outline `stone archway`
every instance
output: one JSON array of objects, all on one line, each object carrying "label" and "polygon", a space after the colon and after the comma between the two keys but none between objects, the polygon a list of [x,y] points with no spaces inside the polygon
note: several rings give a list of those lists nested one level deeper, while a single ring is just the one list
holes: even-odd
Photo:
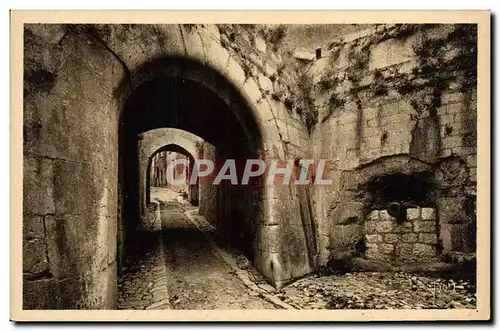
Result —
[{"label": "stone archway", "polygon": [[[116,93],[130,93],[130,86],[143,86],[163,77],[168,77],[197,83],[218,96],[236,117],[242,126],[246,136],[255,151],[260,151],[260,157],[284,159],[288,156],[286,144],[282,140],[282,134],[279,127],[273,123],[275,118],[271,107],[252,77],[246,77],[240,65],[228,55],[222,62],[228,61],[222,66],[220,58],[211,59],[217,52],[207,55],[211,60],[204,60],[204,64],[189,58],[170,57],[147,62],[135,68],[130,74],[131,80],[123,81]],[[275,186],[260,186],[259,200],[262,205],[260,214],[260,226],[255,233],[254,262],[259,270],[273,283],[279,286],[312,270],[312,263],[309,259],[307,245],[300,212],[300,206],[297,196],[285,187],[276,184]],[[222,47],[211,45],[220,48],[222,53],[226,54]],[[200,136],[204,136],[198,132],[192,132]]]},{"label": "stone archway", "polygon": [[152,156],[165,146],[170,145],[174,145],[178,146],[187,152],[190,158],[199,158],[199,153],[198,146],[204,142],[203,139],[186,131],[173,128],[160,128],[142,133],[139,137],[138,150],[139,148],[139,186],[140,194],[139,199],[140,203],[139,210],[141,216],[146,206],[149,201],[150,201],[148,197],[148,173]]},{"label": "stone archway", "polygon": [[[332,226],[338,231],[331,231],[332,235],[330,239],[332,251],[358,250],[367,257],[396,263],[417,262],[424,262],[436,258],[438,241],[438,225],[435,206],[433,183],[433,166],[407,155],[398,155],[379,159],[350,171],[343,171],[340,178],[341,186],[340,196],[341,200],[332,215],[333,219]],[[400,214],[389,210],[389,205],[396,204]]]},{"label": "stone archway", "polygon": [[[194,28],[178,25],[77,25],[37,24],[25,26],[25,62],[31,65],[26,67],[26,82],[29,86],[24,95],[24,124],[27,134],[24,147],[24,197],[23,220],[27,228],[46,228],[48,234],[40,233],[42,246],[24,245],[25,254],[35,258],[22,269],[28,275],[23,284],[23,294],[28,308],[111,308],[115,307],[117,263],[117,248],[122,245],[121,221],[125,204],[124,187],[118,184],[123,180],[123,161],[120,157],[120,125],[127,100],[141,86],[162,77],[194,82],[217,96],[239,121],[248,140],[263,158],[289,158],[286,139],[289,129],[295,133],[294,140],[299,142],[298,131],[307,131],[302,124],[295,124],[292,130],[284,120],[289,116],[284,105],[266,95],[258,82],[263,74],[250,74],[243,69],[244,58],[222,47],[216,26],[198,26]],[[298,200],[289,188],[272,186],[261,190],[260,226],[256,234],[255,263],[263,274],[275,284],[280,285],[311,270],[307,256]]]}]

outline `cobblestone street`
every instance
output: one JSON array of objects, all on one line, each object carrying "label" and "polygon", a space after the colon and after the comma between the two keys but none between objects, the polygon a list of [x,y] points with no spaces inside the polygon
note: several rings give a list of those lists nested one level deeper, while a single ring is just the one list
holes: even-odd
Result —
[{"label": "cobblestone street", "polygon": [[128,258],[118,285],[119,296],[118,309],[148,310],[153,309],[399,309],[474,308],[476,303],[474,283],[461,280],[443,279],[400,272],[359,272],[322,276],[314,274],[298,280],[278,290],[269,285],[248,260],[236,252],[223,249],[213,241],[216,229],[198,214],[198,209],[183,201],[180,194],[167,189],[154,188],[153,195],[160,202],[162,227],[161,232],[139,234],[137,251]]},{"label": "cobblestone street", "polygon": [[170,309],[168,297],[166,270],[161,242],[159,237],[160,233],[148,234],[142,234],[141,247],[142,249],[135,254],[129,257],[124,268],[124,273],[118,282],[118,309],[132,309],[136,310],[149,309]]},{"label": "cobblestone street", "polygon": [[129,257],[124,268],[124,274],[119,280],[119,290],[118,309],[133,309],[137,310],[148,309],[276,309],[276,306],[259,296],[258,292],[249,290],[226,262],[215,254],[205,232],[211,230],[206,226],[196,225],[184,213],[187,206],[177,200],[175,193],[167,191],[155,192],[160,199],[169,198],[168,202],[161,201],[162,238],[157,234],[141,234],[141,240],[143,244],[134,255]]}]

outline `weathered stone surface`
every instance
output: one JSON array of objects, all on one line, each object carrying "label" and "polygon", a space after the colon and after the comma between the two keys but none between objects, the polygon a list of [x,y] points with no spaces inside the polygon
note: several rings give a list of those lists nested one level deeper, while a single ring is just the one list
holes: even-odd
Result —
[{"label": "weathered stone surface", "polygon": [[436,222],[434,221],[422,221],[418,222],[415,222],[414,225],[414,231],[417,232],[424,232],[435,233],[436,231]]},{"label": "weathered stone surface", "polygon": [[396,246],[396,249],[400,258],[403,260],[410,260],[410,261],[415,259],[413,252],[413,245],[411,244],[405,243],[401,243]]},{"label": "weathered stone surface", "polygon": [[407,220],[412,221],[417,221],[420,219],[421,213],[421,209],[419,208],[408,208],[407,211]]},{"label": "weathered stone surface", "polygon": [[259,52],[265,53],[266,51],[266,44],[264,40],[260,37],[258,36],[254,38],[254,44],[256,48]]},{"label": "weathered stone surface", "polygon": [[383,243],[378,245],[378,251],[382,254],[388,255],[393,253],[394,251],[394,246],[393,244],[389,244]]},{"label": "weathered stone surface", "polygon": [[370,234],[375,233],[377,232],[376,223],[373,221],[366,221],[365,224],[365,233]]},{"label": "weathered stone surface", "polygon": [[475,245],[474,240],[475,234],[473,233],[477,230],[468,224],[443,224],[440,229],[440,239],[442,243],[443,247],[443,251],[448,252],[458,251],[463,252],[468,252],[473,251]]},{"label": "weathered stone surface", "polygon": [[427,221],[435,221],[436,219],[436,212],[434,208],[422,208],[421,211],[421,216],[422,220]]},{"label": "weathered stone surface", "polygon": [[379,243],[383,241],[383,237],[381,235],[377,234],[370,235],[366,234],[365,237],[367,243]]},{"label": "weathered stone surface", "polygon": [[394,219],[393,217],[388,214],[387,210],[380,210],[379,213],[379,220],[383,222],[387,222],[391,221],[391,223]]},{"label": "weathered stone surface", "polygon": [[453,224],[464,223],[468,218],[465,209],[465,197],[454,197],[452,198],[442,198],[438,199],[438,204],[439,220],[441,224]]},{"label": "weathered stone surface", "polygon": [[336,235],[330,239],[330,246],[331,250],[336,251],[342,251],[346,249],[353,249],[356,245],[359,240],[363,238],[362,228],[360,225],[354,224],[348,224],[344,225],[333,225],[332,231]]},{"label": "weathered stone surface", "polygon": [[386,234],[384,237],[384,242],[393,244],[399,242],[401,240],[401,236],[397,234]]},{"label": "weathered stone surface", "polygon": [[192,59],[199,61],[204,64],[206,61],[201,38],[197,31],[193,31],[189,32],[183,29],[183,35],[186,52],[187,56]]},{"label": "weathered stone surface", "polygon": [[374,222],[378,221],[379,217],[379,211],[377,210],[373,210],[375,211],[371,211],[368,215],[368,220],[371,221],[376,221]]},{"label": "weathered stone surface", "polygon": [[205,55],[207,60],[207,64],[211,66],[214,69],[218,71],[222,74],[224,74],[228,65],[229,58],[230,56],[227,50],[214,40],[203,40],[207,42],[204,43],[205,51]]},{"label": "weathered stone surface", "polygon": [[377,232],[382,233],[387,233],[392,231],[395,225],[393,221],[381,221],[376,224],[376,228]]},{"label": "weathered stone surface", "polygon": [[432,245],[424,244],[417,243],[413,245],[413,252],[414,256],[416,259],[425,260],[426,258],[430,258],[435,257],[436,253],[436,250]]},{"label": "weathered stone surface", "polygon": [[46,254],[46,249],[44,241],[39,239],[37,240],[31,239],[33,240],[23,240],[23,272],[27,273],[38,274],[43,272],[49,269],[49,265]]},{"label": "weathered stone surface", "polygon": [[406,234],[402,234],[402,241],[408,243],[414,243],[418,241],[419,235],[415,233],[404,233]]},{"label": "weathered stone surface", "polygon": [[229,57],[228,65],[226,69],[227,74],[230,81],[236,86],[242,86],[246,79],[246,77],[245,73],[238,62],[237,62],[231,57]]},{"label": "weathered stone surface", "polygon": [[423,233],[419,234],[419,242],[429,244],[436,244],[437,240],[437,237],[435,233]]},{"label": "weathered stone surface", "polygon": [[248,97],[249,101],[252,103],[257,103],[262,97],[262,95],[259,88],[257,84],[253,78],[247,78],[244,83],[243,86],[243,90]]},{"label": "weathered stone surface", "polygon": [[55,212],[54,193],[54,178],[53,161],[45,158],[36,158],[30,155],[24,155],[23,170],[24,175],[23,180],[23,214],[40,214],[42,215]]},{"label": "weathered stone surface", "polygon": [[[261,133],[263,155],[293,158],[311,157],[328,159],[328,173],[335,179],[328,190],[311,187],[312,210],[302,208],[295,189],[284,188],[277,196],[266,196],[262,223],[278,223],[280,230],[273,234],[274,243],[256,243],[255,259],[267,277],[281,283],[310,271],[314,261],[307,247],[314,247],[310,229],[319,229],[323,252],[326,246],[352,247],[356,240],[377,238],[384,233],[386,244],[394,244],[394,254],[389,246],[369,246],[368,251],[416,261],[429,256],[434,247],[424,243],[434,241],[438,231],[445,252],[473,250],[475,245],[472,208],[465,192],[474,191],[477,170],[475,156],[476,90],[456,93],[460,85],[452,76],[447,91],[418,91],[418,101],[397,91],[398,81],[422,62],[412,46],[421,37],[414,32],[400,38],[379,38],[378,33],[392,28],[357,32],[339,40],[319,60],[312,62],[307,75],[295,66],[289,66],[266,38],[251,35],[248,31],[233,34],[216,25],[118,25],[80,26],[70,31],[67,25],[25,25],[25,58],[23,201],[24,240],[27,257],[23,267],[31,273],[43,273],[50,266],[51,280],[26,281],[23,287],[27,306],[38,308],[108,308],[113,306],[116,246],[123,247],[124,233],[116,233],[118,212],[124,201],[118,202],[118,166],[118,150],[122,148],[118,133],[120,116],[129,92],[128,72],[133,86],[148,78],[170,75],[204,84],[185,59],[193,60],[219,72],[222,76],[204,83],[235,112],[234,94],[242,93],[247,103],[237,120],[255,122]],[[417,174],[428,173],[439,189],[426,187],[425,198],[436,199],[436,211],[422,207],[421,220],[409,209],[409,221],[400,226],[385,210],[365,216],[374,201],[367,193],[369,181],[390,174]],[[324,92],[314,91],[310,100],[302,100],[295,86],[311,77],[315,86],[327,72],[340,82],[336,89],[326,88],[344,102],[330,112]],[[173,70],[138,72],[147,63],[168,62],[175,59],[178,63]],[[417,107],[425,105],[430,95],[441,99],[443,105],[436,116]],[[224,207],[213,198],[199,205],[207,215],[214,215]],[[301,101],[309,101],[318,109],[318,116],[301,106]],[[446,45],[445,58],[453,60],[456,45]],[[353,95],[353,77],[362,84],[362,92]],[[446,36],[455,27],[448,25],[449,30],[428,34],[435,38]],[[328,211],[331,201],[342,202],[332,212]],[[200,192],[215,196],[206,185]],[[420,163],[414,157],[422,157],[433,164]],[[375,75],[380,73],[383,84],[379,87]],[[134,302],[136,308],[146,308],[141,302]],[[413,246],[417,233],[421,242]],[[232,83],[237,89],[228,95]],[[225,78],[230,84],[219,84]],[[308,50],[308,59],[315,56]]]},{"label": "weathered stone surface", "polygon": [[347,202],[343,203],[336,209],[334,217],[334,222],[338,224],[356,223],[361,221],[363,214],[364,204],[360,202],[356,202],[350,201],[352,202]]},{"label": "weathered stone surface", "polygon": [[260,88],[267,92],[273,92],[273,85],[270,79],[267,77],[259,73],[258,80]]},{"label": "weathered stone surface", "polygon": [[403,222],[403,223],[395,225],[393,230],[392,231],[392,232],[397,233],[408,233],[413,231],[413,228],[412,223],[408,222]]}]

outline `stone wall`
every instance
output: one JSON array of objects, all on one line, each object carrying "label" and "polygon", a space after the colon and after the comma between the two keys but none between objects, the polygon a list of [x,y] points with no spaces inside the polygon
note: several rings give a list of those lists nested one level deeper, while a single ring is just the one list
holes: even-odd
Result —
[{"label": "stone wall", "polygon": [[365,257],[398,263],[428,262],[436,260],[438,252],[437,221],[436,212],[434,208],[408,208],[406,211],[406,218],[403,222],[399,222],[388,214],[387,210],[375,210],[370,213],[364,223],[365,240],[367,249],[365,253]]},{"label": "stone wall", "polygon": [[[281,48],[284,33],[281,27],[246,25],[50,25],[25,26],[24,76],[23,289],[25,308],[111,308],[115,305],[117,247],[122,247],[125,235],[120,221],[125,187],[117,185],[121,170],[118,165],[118,124],[126,99],[143,83],[165,75],[194,81],[218,95],[241,122],[249,141],[264,159],[327,158],[327,177],[332,179],[333,185],[304,188],[277,185],[260,187],[260,196],[249,203],[259,204],[256,226],[252,233],[254,264],[270,281],[279,286],[305,274],[327,261],[330,252],[354,249],[367,236],[365,222],[371,211],[383,209],[372,204],[367,196],[369,182],[389,172],[413,175],[423,171],[431,174],[432,187],[427,204],[413,207],[435,209],[437,220],[437,250],[440,254],[475,250],[476,142],[475,28],[461,25],[375,25],[340,36],[322,48],[322,58],[298,61]],[[414,230],[419,221],[413,220],[413,235],[418,233],[420,242],[413,243],[413,254],[427,249],[421,244],[431,237]],[[217,205],[208,201],[199,205],[209,220],[215,221]],[[141,166],[139,207],[145,209],[144,181],[147,164]],[[215,188],[206,186],[208,198],[216,195]],[[389,246],[391,230],[381,238]]]},{"label": "stone wall", "polygon": [[[204,216],[211,224],[217,227],[219,222],[217,219],[217,209],[218,211],[217,202],[218,188],[216,185],[212,185],[214,179],[216,175],[212,173],[211,175],[200,179],[199,184],[199,193],[200,197],[199,208],[199,213]],[[203,159],[209,160],[215,163],[216,161],[216,150],[214,146],[210,144],[205,142],[201,147],[200,154]]]},{"label": "stone wall", "polygon": [[86,308],[90,309],[111,308],[115,306],[116,292],[117,209],[117,161],[118,139],[117,127],[120,104],[113,96],[113,90],[125,75],[123,67],[106,48],[93,40],[68,31],[64,25],[25,25],[23,127],[24,131],[23,174],[23,308],[28,309],[71,309]]},{"label": "stone wall", "polygon": [[[355,171],[382,160],[400,155],[428,163],[433,174],[430,206],[437,209],[439,227],[437,245],[442,245],[442,252],[469,251],[473,241],[467,233],[473,232],[474,217],[472,212],[465,216],[466,201],[475,206],[476,172],[476,136],[475,27],[464,25],[410,25],[376,25],[344,36],[323,47],[323,57],[314,61],[309,68],[313,82],[311,97],[318,112],[311,136],[311,150],[314,158],[328,158],[329,176],[334,182],[331,187],[315,187],[316,212],[319,220],[321,261],[327,260],[331,250],[337,251],[352,249],[363,235],[363,222],[370,210],[365,198],[366,188],[361,188],[357,191],[345,190],[344,171]],[[339,218],[340,214],[351,213],[356,221],[346,225]],[[443,184],[441,171],[442,167],[454,179]],[[456,226],[450,224],[450,218],[461,214]],[[443,201],[453,201],[451,212]]]}]

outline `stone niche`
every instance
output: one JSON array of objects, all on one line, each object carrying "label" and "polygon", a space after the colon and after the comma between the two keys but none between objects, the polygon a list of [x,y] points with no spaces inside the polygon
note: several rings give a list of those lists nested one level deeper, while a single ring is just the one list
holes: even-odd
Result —
[{"label": "stone niche", "polygon": [[365,256],[369,258],[387,260],[404,263],[432,261],[436,259],[438,241],[436,212],[435,208],[425,207],[417,207],[406,209],[406,219],[402,222],[398,221],[397,218],[390,216],[386,210],[374,210],[370,212],[364,225],[366,248]]},{"label": "stone niche", "polygon": [[428,262],[437,259],[438,247],[438,228],[437,213],[431,198],[432,187],[431,174],[426,172],[406,174],[399,173],[380,176],[373,179],[367,185],[368,204],[364,224],[364,237],[366,245],[365,257],[384,260],[396,263]]}]

